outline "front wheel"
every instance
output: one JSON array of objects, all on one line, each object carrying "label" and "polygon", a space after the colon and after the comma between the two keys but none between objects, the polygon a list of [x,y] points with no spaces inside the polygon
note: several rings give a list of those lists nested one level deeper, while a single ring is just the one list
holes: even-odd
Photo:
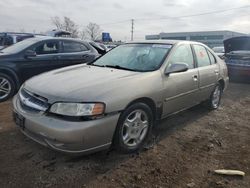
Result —
[{"label": "front wheel", "polygon": [[128,107],[121,115],[118,122],[116,131],[114,137],[114,143],[113,143],[118,150],[124,153],[129,153],[134,152],[141,148],[150,134],[152,126],[153,126],[153,117],[152,110],[146,104],[142,103],[137,103]]},{"label": "front wheel", "polygon": [[7,100],[14,95],[15,89],[15,84],[12,78],[7,75],[6,74],[0,73],[0,102],[6,101]]}]

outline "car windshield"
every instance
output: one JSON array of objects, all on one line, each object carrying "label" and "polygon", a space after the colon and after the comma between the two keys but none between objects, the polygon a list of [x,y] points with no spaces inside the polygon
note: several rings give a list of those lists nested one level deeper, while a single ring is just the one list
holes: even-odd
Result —
[{"label": "car windshield", "polygon": [[29,39],[25,39],[27,40],[24,40],[15,44],[5,48],[2,51],[1,49],[1,53],[11,54],[18,53],[25,49],[31,45],[37,42],[37,40]]},{"label": "car windshield", "polygon": [[168,52],[172,46],[173,45],[167,44],[124,44],[126,45],[121,45],[115,48],[114,49],[97,60],[91,65],[93,65],[105,67],[111,67],[119,69],[125,69],[133,71],[138,71],[142,72],[151,71],[157,70],[161,65]]}]

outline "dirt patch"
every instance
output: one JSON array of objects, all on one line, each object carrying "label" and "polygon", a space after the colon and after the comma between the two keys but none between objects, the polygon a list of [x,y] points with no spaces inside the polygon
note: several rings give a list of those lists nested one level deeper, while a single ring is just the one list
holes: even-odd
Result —
[{"label": "dirt patch", "polygon": [[[0,177],[1,187],[105,187],[153,187],[157,188],[164,187],[222,188],[227,187],[250,187],[250,122],[250,85],[244,84],[230,84],[229,88],[224,95],[220,109],[216,111],[208,111],[201,105],[195,107],[182,113],[162,121],[154,131],[154,147],[132,155],[121,155],[114,151],[108,152],[102,152],[87,156],[70,156],[55,152],[35,143],[21,134],[14,124],[11,117],[11,102],[0,103]],[[243,170],[246,174],[245,178],[220,176],[214,174],[213,170],[223,168]]]}]

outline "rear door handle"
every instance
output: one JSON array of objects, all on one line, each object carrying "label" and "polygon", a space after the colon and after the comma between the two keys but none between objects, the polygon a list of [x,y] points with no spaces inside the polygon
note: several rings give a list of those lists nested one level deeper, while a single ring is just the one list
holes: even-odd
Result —
[{"label": "rear door handle", "polygon": [[192,77],[194,81],[198,81],[198,76],[197,75],[193,75]]},{"label": "rear door handle", "polygon": [[219,72],[219,70],[214,70],[214,71],[217,75]]}]

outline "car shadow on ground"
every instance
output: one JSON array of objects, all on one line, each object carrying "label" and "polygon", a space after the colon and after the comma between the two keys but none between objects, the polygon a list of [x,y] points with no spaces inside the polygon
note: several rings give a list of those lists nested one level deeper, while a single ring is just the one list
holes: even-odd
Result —
[{"label": "car shadow on ground", "polygon": [[194,122],[206,115],[211,111],[203,104],[199,104],[189,109],[170,116],[158,122],[156,126],[153,130],[152,137],[150,141],[149,142],[149,146],[145,147],[148,148],[153,147],[154,144],[156,144],[162,140],[172,135],[177,131],[182,129],[186,127],[193,122]]},{"label": "car shadow on ground", "polygon": [[[0,165],[0,177],[5,174],[2,178],[3,185],[7,185],[7,182],[11,181],[11,179],[15,178],[17,183],[21,186],[26,186],[30,187],[37,185],[37,183],[42,186],[51,186],[60,184],[63,185],[70,185],[76,181],[83,184],[87,183],[95,179],[100,175],[104,174],[109,171],[116,168],[128,159],[135,157],[148,150],[152,148],[147,146],[153,146],[158,144],[162,140],[168,137],[187,126],[191,123],[206,115],[209,111],[201,105],[199,105],[163,120],[162,120],[153,131],[153,135],[148,144],[140,152],[133,154],[121,154],[114,150],[104,151],[85,156],[81,155],[74,156],[54,151],[38,144],[27,138],[12,124],[12,128],[7,131],[0,132],[1,143],[0,154],[1,152],[0,159],[2,165]],[[25,178],[32,180],[27,184],[23,181],[22,176],[16,176],[13,174],[21,174],[25,172]],[[42,180],[41,177],[47,177]],[[58,181],[59,179],[63,179],[63,181]],[[54,184],[53,181],[57,182]]]}]

